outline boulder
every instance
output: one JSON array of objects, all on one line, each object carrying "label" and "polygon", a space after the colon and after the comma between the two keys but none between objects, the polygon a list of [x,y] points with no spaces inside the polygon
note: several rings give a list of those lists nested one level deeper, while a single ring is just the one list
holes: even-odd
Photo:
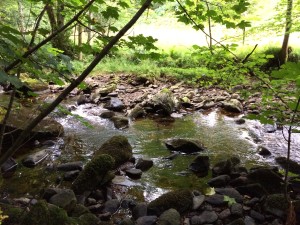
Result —
[{"label": "boulder", "polygon": [[161,225],[180,225],[181,220],[180,215],[178,211],[174,209],[170,209],[165,211],[160,215],[160,216],[158,220],[158,224]]},{"label": "boulder", "polygon": [[105,142],[99,149],[96,153],[96,155],[101,154],[105,154],[109,155],[114,158],[115,163],[114,168],[118,167],[122,164],[128,161],[132,158],[132,147],[129,143],[127,138],[126,137],[121,135],[116,135],[118,136],[114,136]]},{"label": "boulder", "polygon": [[76,194],[80,194],[84,192],[85,191],[91,191],[95,189],[97,187],[103,185],[112,179],[113,179],[114,175],[110,173],[110,170],[114,168],[114,159],[109,155],[103,154],[101,154],[96,156],[89,162],[88,162],[84,169],[79,175],[73,183],[72,188]]},{"label": "boulder", "polygon": [[149,107],[151,108],[153,112],[165,115],[171,115],[175,108],[175,101],[171,92],[167,91],[162,91],[153,96],[151,99],[143,103],[144,108],[145,107]]},{"label": "boulder", "polygon": [[129,121],[127,117],[119,116],[114,116],[109,119],[114,123],[114,126],[118,129],[123,129],[128,127],[129,125]]},{"label": "boulder", "polygon": [[114,111],[120,111],[124,109],[125,107],[122,101],[118,98],[113,97],[105,103],[104,108]]},{"label": "boulder", "polygon": [[45,150],[41,150],[31,154],[27,156],[22,160],[22,164],[27,167],[31,167],[30,168],[35,166],[40,163],[47,158],[48,154],[49,155],[47,150],[43,149]]},{"label": "boulder", "polygon": [[209,158],[210,157],[206,156],[198,155],[189,166],[189,169],[194,172],[197,176],[202,177],[204,177],[208,175],[209,168],[210,164]]},{"label": "boulder", "polygon": [[207,196],[205,200],[205,201],[210,204],[214,206],[224,206],[228,203],[224,201],[224,196],[220,194],[213,194],[215,195]]},{"label": "boulder", "polygon": [[164,194],[159,197],[148,204],[148,214],[160,215],[163,212],[169,209],[173,208],[182,214],[182,213],[186,212],[192,208],[193,206],[193,196],[191,192],[187,190],[180,190],[176,191],[172,191]]},{"label": "boulder", "polygon": [[205,150],[202,143],[195,139],[181,138],[171,138],[173,139],[169,139],[165,140],[165,143],[166,147],[172,151],[179,151],[185,153],[192,153],[201,151]]},{"label": "boulder", "polygon": [[239,100],[235,99],[231,99],[227,101],[223,101],[222,104],[223,108],[227,111],[237,113],[242,113],[243,111],[243,106],[242,104]]}]

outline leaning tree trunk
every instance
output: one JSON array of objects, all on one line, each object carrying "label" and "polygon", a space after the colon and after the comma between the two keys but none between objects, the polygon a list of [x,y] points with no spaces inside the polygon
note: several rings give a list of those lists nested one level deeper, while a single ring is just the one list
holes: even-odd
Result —
[{"label": "leaning tree trunk", "polygon": [[[82,72],[80,76],[73,80],[71,84],[63,90],[64,91],[35,118],[27,125],[23,131],[15,141],[11,147],[4,153],[0,156],[0,166],[10,157],[15,153],[28,135],[33,128],[40,122],[50,113],[67,97],[69,93],[81,83],[92,71],[114,46],[128,31],[137,21],[145,11],[151,4],[152,0],[146,0],[141,7],[132,18],[109,42],[102,50],[102,51],[97,54],[94,59],[86,69]],[[7,72],[11,68],[19,63],[19,60],[17,60],[10,64],[6,69]],[[86,6],[85,8],[89,6],[95,1],[91,0]],[[81,13],[72,19],[73,21],[77,19]],[[29,52],[28,53],[23,56],[28,56]],[[70,20],[67,24],[72,22]]]},{"label": "leaning tree trunk", "polygon": [[293,0],[287,0],[287,4],[286,19],[285,31],[284,38],[282,44],[282,45],[279,56],[279,61],[280,65],[281,65],[287,62],[288,56],[288,46],[289,38],[291,30],[292,24],[292,16]]}]

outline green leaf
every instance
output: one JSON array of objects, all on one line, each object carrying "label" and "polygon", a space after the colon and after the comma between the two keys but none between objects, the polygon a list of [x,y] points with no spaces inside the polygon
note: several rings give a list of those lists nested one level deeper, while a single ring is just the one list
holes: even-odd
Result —
[{"label": "green leaf", "polygon": [[23,85],[20,79],[19,80],[16,76],[12,76],[7,74],[3,71],[0,71],[0,83],[4,83],[8,82],[10,83],[17,88],[19,88],[23,86]]},{"label": "green leaf", "polygon": [[104,10],[102,13],[103,17],[107,19],[111,18],[118,19],[119,17],[119,9],[116,7],[108,6],[105,12]]},{"label": "green leaf", "polygon": [[226,195],[224,195],[224,201],[228,203],[229,206],[231,206],[231,205],[236,203],[235,199],[230,197]]}]

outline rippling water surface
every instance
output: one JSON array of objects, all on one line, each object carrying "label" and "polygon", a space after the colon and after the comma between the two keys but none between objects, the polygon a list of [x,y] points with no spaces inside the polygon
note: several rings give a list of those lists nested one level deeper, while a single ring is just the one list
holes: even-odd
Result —
[{"label": "rippling water surface", "polygon": [[[208,178],[199,178],[189,171],[187,168],[196,155],[181,155],[172,160],[163,159],[172,153],[164,146],[163,141],[168,138],[180,137],[183,138],[195,138],[199,140],[203,143],[207,150],[199,153],[210,157],[212,166],[217,161],[233,156],[238,156],[241,160],[243,165],[248,167],[256,165],[274,164],[274,157],[279,156],[285,156],[286,152],[287,144],[282,135],[282,131],[277,131],[274,133],[265,133],[261,124],[256,121],[247,121],[242,125],[238,125],[234,122],[237,118],[228,117],[216,110],[206,114],[196,113],[175,119],[173,122],[167,122],[157,119],[142,119],[135,121],[131,121],[129,128],[124,130],[117,130],[109,120],[102,119],[98,116],[103,109],[89,105],[84,105],[77,108],[73,113],[81,116],[84,120],[68,116],[57,119],[62,123],[65,128],[65,146],[56,150],[44,164],[33,169],[30,169],[20,166],[15,176],[7,180],[2,180],[1,189],[2,193],[9,193],[14,196],[22,196],[27,193],[32,194],[37,194],[41,187],[54,186],[56,177],[60,174],[45,171],[45,164],[51,163],[50,158],[53,163],[81,160],[88,161],[92,156],[94,151],[98,149],[104,142],[114,135],[121,134],[126,136],[133,147],[134,156],[137,158],[146,158],[154,160],[154,165],[149,171],[144,172],[141,179],[131,181],[130,185],[136,186],[137,191],[142,192],[145,198],[149,200],[169,190],[180,188],[202,189],[206,188],[206,182]],[[295,134],[293,140],[293,149],[292,156],[296,161],[300,161],[299,149],[300,145],[300,138],[299,134]],[[268,158],[264,158],[257,154],[257,145],[263,145],[268,147],[272,151],[272,156]],[[263,141],[255,143],[251,134],[249,134],[254,132]],[[86,121],[88,126],[84,125]]]}]

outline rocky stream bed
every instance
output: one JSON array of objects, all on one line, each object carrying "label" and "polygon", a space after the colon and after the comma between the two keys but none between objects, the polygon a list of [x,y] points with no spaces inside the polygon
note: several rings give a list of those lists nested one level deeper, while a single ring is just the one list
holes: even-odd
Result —
[{"label": "rocky stream bed", "polygon": [[[298,178],[300,171],[300,138],[299,134],[293,134],[291,171],[295,174],[290,179],[289,192],[296,210],[290,210],[292,205],[284,199],[284,183],[281,169],[286,166],[286,151],[287,145],[282,134],[286,129],[272,125],[263,125],[256,121],[251,121],[243,118],[243,114],[260,112],[260,93],[256,93],[245,101],[238,92],[244,87],[235,87],[230,93],[219,88],[208,89],[191,87],[184,84],[153,80],[125,75],[108,75],[87,80],[88,88],[84,91],[74,90],[64,104],[49,117],[40,128],[36,128],[25,147],[2,168],[3,177],[0,184],[1,196],[1,208],[8,217],[2,224],[38,225],[43,224],[79,224],[88,225],[99,224],[146,225],[159,224],[163,225],[232,224],[268,224],[277,225],[298,219],[300,190]],[[45,103],[52,101],[59,91],[60,87],[50,86],[49,90],[44,91],[40,96],[23,107],[22,112],[11,117],[8,128],[9,132],[5,142],[8,146],[13,140],[14,131],[22,129],[23,121],[33,118],[26,106],[39,108]]]}]

